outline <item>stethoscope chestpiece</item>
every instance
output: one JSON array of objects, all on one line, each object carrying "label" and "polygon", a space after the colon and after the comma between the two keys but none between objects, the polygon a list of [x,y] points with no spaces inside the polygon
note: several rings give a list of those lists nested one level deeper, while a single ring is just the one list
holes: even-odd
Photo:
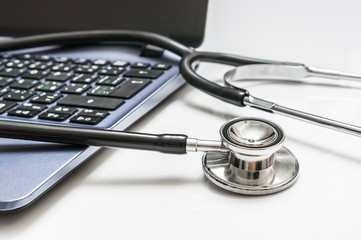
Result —
[{"label": "stethoscope chestpiece", "polygon": [[226,153],[216,152],[208,152],[203,155],[203,169],[206,175],[213,183],[222,188],[232,192],[249,195],[263,195],[275,193],[283,190],[289,187],[296,181],[299,171],[299,165],[297,160],[293,154],[283,146],[285,136],[282,129],[274,123],[267,120],[256,118],[238,118],[228,122],[222,126],[220,132],[222,139],[222,145],[230,150]]}]

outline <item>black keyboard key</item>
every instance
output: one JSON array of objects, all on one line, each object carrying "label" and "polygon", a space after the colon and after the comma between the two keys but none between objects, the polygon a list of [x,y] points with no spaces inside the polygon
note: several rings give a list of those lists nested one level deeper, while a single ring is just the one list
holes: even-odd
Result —
[{"label": "black keyboard key", "polygon": [[64,87],[61,91],[62,93],[77,94],[81,94],[88,90],[90,87],[90,85],[86,84],[75,83],[71,83],[71,84]]},{"label": "black keyboard key", "polygon": [[29,110],[33,110],[40,111],[38,112],[45,110],[47,106],[42,104],[32,103],[25,103],[21,105],[16,109]]},{"label": "black keyboard key", "polygon": [[85,58],[79,58],[72,60],[75,62],[73,63],[84,65],[90,62],[89,61],[89,60]]},{"label": "black keyboard key", "polygon": [[20,55],[16,55],[16,58],[24,60],[29,60],[33,58],[34,57],[30,54],[18,54]]},{"label": "black keyboard key", "polygon": [[33,117],[39,113],[41,111],[33,110],[28,110],[18,109],[14,109],[10,111],[9,110],[8,115],[11,116],[24,117],[29,118]]},{"label": "black keyboard key", "polygon": [[28,66],[29,69],[44,70],[48,69],[53,63],[51,62],[44,62],[38,61],[34,63],[33,63]]},{"label": "black keyboard key", "polygon": [[130,66],[133,68],[146,69],[147,68],[151,65],[147,63],[137,62],[139,63],[135,63]]},{"label": "black keyboard key", "polygon": [[103,118],[110,114],[109,113],[108,111],[99,110],[91,109],[85,109],[78,114],[80,116],[85,116],[98,117]]},{"label": "black keyboard key", "polygon": [[52,103],[56,101],[63,96],[61,94],[51,93],[45,93],[45,92],[36,96],[30,100],[31,102],[36,103],[41,103],[48,104]]},{"label": "black keyboard key", "polygon": [[11,68],[23,68],[30,64],[30,61],[28,60],[20,61],[22,60],[16,59],[11,61],[10,61],[5,64],[6,67]]},{"label": "black keyboard key", "polygon": [[6,59],[4,59],[0,58],[0,66],[7,63],[8,61],[9,63],[9,59],[4,58]]},{"label": "black keyboard key", "polygon": [[130,70],[124,74],[124,76],[129,77],[134,77],[147,78],[154,79],[159,77],[163,72],[164,71],[156,70],[150,70],[136,69],[132,69]]},{"label": "black keyboard key", "polygon": [[98,78],[97,75],[85,74],[80,74],[71,79],[71,82],[78,83],[91,83],[97,79]]},{"label": "black keyboard key", "polygon": [[159,63],[154,65],[153,64],[152,69],[161,70],[167,70],[171,68],[171,65],[169,64]]},{"label": "black keyboard key", "polygon": [[105,76],[103,77],[99,80],[98,80],[96,84],[99,85],[116,86],[125,80],[124,78],[113,76]]},{"label": "black keyboard key", "polygon": [[40,119],[56,121],[63,121],[70,117],[70,115],[69,114],[59,113],[47,112],[43,112],[45,113],[40,114],[38,118]]},{"label": "black keyboard key", "polygon": [[125,71],[125,69],[121,67],[111,67],[109,66],[104,68],[100,70],[99,70],[98,74],[105,75],[111,75],[116,76],[120,74]]},{"label": "black keyboard key", "polygon": [[47,77],[46,75],[46,80],[55,81],[59,81],[63,82],[69,79],[72,75],[68,73],[64,72],[56,71],[58,72],[54,72],[50,73]]},{"label": "black keyboard key", "polygon": [[72,70],[72,69],[76,67],[76,65],[75,64],[67,63],[62,63],[58,64],[52,67],[52,69],[53,71],[68,72]]},{"label": "black keyboard key", "polygon": [[23,74],[22,75],[23,78],[27,78],[36,79],[38,80],[42,78],[48,74],[48,72],[35,69],[33,69],[28,71]]},{"label": "black keyboard key", "polygon": [[129,64],[129,62],[117,60],[116,62],[115,60],[112,64],[112,66],[119,67],[123,67],[123,68],[128,66]]},{"label": "black keyboard key", "polygon": [[68,57],[58,56],[60,57],[55,57],[54,60],[55,62],[60,63],[66,63],[71,61]]},{"label": "black keyboard key", "polygon": [[1,71],[0,72],[0,76],[7,77],[16,77],[22,74],[23,72],[24,74],[25,69],[11,68],[7,68]]},{"label": "black keyboard key", "polygon": [[52,60],[53,59],[49,56],[45,55],[37,55],[39,56],[35,56],[35,59],[39,61],[42,61],[47,62]]},{"label": "black keyboard key", "polygon": [[0,91],[0,96],[1,96],[9,92],[10,90],[7,88],[1,88]]},{"label": "black keyboard key", "polygon": [[97,72],[97,71],[99,68],[99,66],[95,65],[82,65],[80,66],[75,68],[74,71],[74,72],[79,73],[86,73],[91,74]]},{"label": "black keyboard key", "polygon": [[60,82],[48,81],[44,82],[46,83],[40,84],[37,88],[36,86],[36,90],[43,91],[54,92],[58,90],[64,86],[65,84]]},{"label": "black keyboard key", "polygon": [[87,95],[100,96],[109,96],[115,89],[115,87],[107,86],[100,86],[100,85],[96,87],[95,88],[90,90]]},{"label": "black keyboard key", "polygon": [[71,121],[69,122],[84,124],[94,125],[98,123],[104,119],[99,117],[85,116],[75,116],[69,120]]},{"label": "black keyboard key", "polygon": [[27,99],[35,94],[35,92],[24,90],[17,90],[10,92],[5,95],[4,98],[4,99],[8,100],[17,101],[22,101]]},{"label": "black keyboard key", "polygon": [[0,87],[3,87],[8,85],[14,81],[14,80],[13,78],[5,77],[0,77]]},{"label": "black keyboard key", "polygon": [[60,105],[72,106],[77,107],[92,108],[108,110],[114,110],[124,103],[124,100],[120,99],[115,99],[103,97],[88,96],[70,95],[57,102]]},{"label": "black keyboard key", "polygon": [[10,86],[11,88],[22,89],[30,89],[39,84],[40,83],[36,80],[24,79],[20,79],[20,80],[13,82]]},{"label": "black keyboard key", "polygon": [[0,114],[3,113],[8,110],[17,105],[15,102],[10,101],[6,101],[0,100]]},{"label": "black keyboard key", "polygon": [[107,60],[101,59],[97,59],[93,61],[93,64],[101,66],[104,66],[108,64],[109,62]]},{"label": "black keyboard key", "polygon": [[147,79],[131,79],[129,80],[120,86],[120,88],[114,91],[110,96],[113,97],[123,98],[127,99],[130,98],[136,94],[149,84],[151,83],[151,80]]},{"label": "black keyboard key", "polygon": [[55,106],[51,108],[46,112],[58,113],[67,114],[71,115],[78,111],[76,108],[72,107],[56,106]]}]

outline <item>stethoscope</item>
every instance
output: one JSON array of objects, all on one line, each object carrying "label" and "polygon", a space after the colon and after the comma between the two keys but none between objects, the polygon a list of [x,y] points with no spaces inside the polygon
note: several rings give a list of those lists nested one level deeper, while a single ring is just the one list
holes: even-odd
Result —
[{"label": "stethoscope", "polygon": [[[221,141],[201,140],[178,134],[165,134],[159,135],[84,128],[46,125],[13,121],[0,121],[0,137],[96,146],[128,148],[159,151],[167,153],[182,154],[188,152],[201,151],[205,152],[202,163],[205,174],[211,182],[226,190],[241,194],[254,195],[264,195],[281,191],[292,185],[296,181],[299,171],[299,165],[297,160],[291,152],[283,146],[285,135],[281,128],[274,123],[264,119],[252,118],[240,118],[229,121],[220,128]],[[361,127],[340,122],[282,106],[266,100],[252,96],[247,90],[236,85],[243,79],[297,79],[312,76],[331,78],[344,78],[354,80],[361,79],[359,75],[315,68],[296,63],[268,61],[221,53],[199,52],[185,46],[171,39],[157,34],[145,32],[120,30],[102,30],[100,31],[85,31],[50,34],[18,38],[6,41],[0,42],[0,51],[7,51],[35,47],[54,45],[88,44],[107,41],[112,42],[122,41],[152,44],[179,55],[181,59],[179,66],[181,73],[189,84],[211,95],[224,101],[241,107],[248,106],[272,113],[277,113],[354,135],[361,136]],[[198,75],[192,66],[197,61],[213,62],[237,66],[224,75],[225,86],[218,85]]]}]

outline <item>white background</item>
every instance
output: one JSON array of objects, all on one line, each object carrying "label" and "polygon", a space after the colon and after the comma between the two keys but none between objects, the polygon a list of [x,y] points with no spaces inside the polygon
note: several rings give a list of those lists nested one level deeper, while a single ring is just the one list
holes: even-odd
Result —
[{"label": "white background", "polygon": [[[281,193],[260,197],[250,197],[227,193],[215,187],[204,178],[201,167],[201,153],[176,156],[152,152],[108,149],[102,151],[28,209],[17,213],[0,215],[0,239],[197,239],[342,239],[359,239],[359,217],[361,213],[361,139],[332,131],[287,118],[246,108],[242,109],[220,102],[190,87],[186,86],[132,127],[131,131],[184,133],[190,136],[208,139],[219,139],[218,129],[225,121],[238,116],[258,116],[272,120],[281,125],[287,134],[286,146],[296,155],[301,165],[301,174],[295,185]],[[205,39],[201,49],[206,50],[234,53],[252,57],[305,63],[313,66],[337,69],[354,72],[361,72],[361,46],[360,15],[361,1],[313,1],[219,0],[210,1]],[[256,82],[244,82],[253,95],[272,100],[280,104],[356,124],[361,124],[361,86],[351,89],[346,87],[263,84]],[[200,73],[219,82],[226,67],[205,64],[200,66]]]}]

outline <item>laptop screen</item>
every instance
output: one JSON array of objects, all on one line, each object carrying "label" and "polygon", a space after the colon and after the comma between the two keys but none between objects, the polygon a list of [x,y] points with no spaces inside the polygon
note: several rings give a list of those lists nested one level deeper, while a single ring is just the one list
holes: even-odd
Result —
[{"label": "laptop screen", "polygon": [[19,36],[54,32],[80,30],[115,29],[141,30],[155,32],[172,38],[186,45],[195,47],[199,46],[202,42],[204,34],[208,0],[155,0],[151,1],[147,0],[44,0],[2,0],[1,4],[0,25],[0,35],[15,36]]}]

